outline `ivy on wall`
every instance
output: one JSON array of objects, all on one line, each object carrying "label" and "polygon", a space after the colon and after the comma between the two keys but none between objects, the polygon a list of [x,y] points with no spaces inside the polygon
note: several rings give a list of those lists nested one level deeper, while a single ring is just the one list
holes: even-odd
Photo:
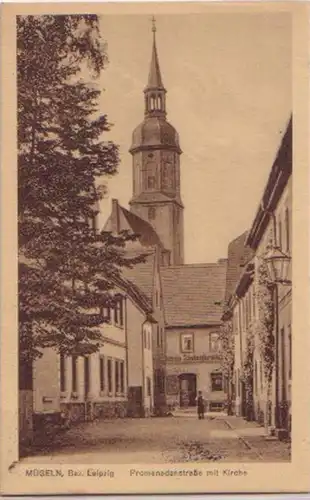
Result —
[{"label": "ivy on wall", "polygon": [[245,385],[246,397],[247,417],[252,419],[253,415],[253,385],[254,371],[253,366],[254,344],[254,328],[252,322],[247,326],[246,335],[245,343],[246,343],[245,353],[242,365],[242,371],[241,378]]},{"label": "ivy on wall", "polygon": [[222,348],[221,351],[222,356],[221,357],[221,367],[224,378],[229,381],[233,380],[234,366],[235,349],[234,342],[234,335],[231,318],[230,320],[225,321],[222,325],[220,329],[220,339]]},{"label": "ivy on wall", "polygon": [[257,267],[257,271],[255,274],[256,303],[257,307],[257,320],[255,324],[255,334],[257,339],[258,339],[260,352],[263,361],[264,375],[269,386],[271,382],[275,359],[275,339],[274,332],[275,314],[273,289],[268,279],[268,274],[267,267],[263,259],[260,259]]}]

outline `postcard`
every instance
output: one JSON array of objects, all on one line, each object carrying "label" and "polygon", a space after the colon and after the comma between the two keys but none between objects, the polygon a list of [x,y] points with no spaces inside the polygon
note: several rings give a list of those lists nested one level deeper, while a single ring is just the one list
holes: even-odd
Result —
[{"label": "postcard", "polygon": [[309,442],[309,354],[309,5],[305,2],[264,2],[3,4],[2,8],[2,155],[1,396],[1,493],[13,495],[74,494],[294,492],[308,490]]}]

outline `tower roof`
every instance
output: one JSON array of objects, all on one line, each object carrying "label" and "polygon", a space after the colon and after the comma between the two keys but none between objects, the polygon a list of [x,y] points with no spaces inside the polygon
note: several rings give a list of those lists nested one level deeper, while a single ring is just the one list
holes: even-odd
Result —
[{"label": "tower roof", "polygon": [[153,35],[153,39],[152,54],[150,67],[147,86],[145,90],[155,89],[159,89],[164,90],[159,63],[156,42],[156,31],[155,20],[153,16],[153,25],[152,29]]}]

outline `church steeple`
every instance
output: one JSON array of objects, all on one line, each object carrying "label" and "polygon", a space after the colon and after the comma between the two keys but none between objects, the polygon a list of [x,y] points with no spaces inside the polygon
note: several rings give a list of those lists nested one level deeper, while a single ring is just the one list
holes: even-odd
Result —
[{"label": "church steeple", "polygon": [[152,53],[148,81],[144,90],[145,104],[145,115],[143,121],[133,131],[130,150],[133,160],[133,194],[130,203],[131,211],[142,219],[148,221],[156,232],[163,246],[165,255],[164,259],[167,263],[169,255],[170,265],[179,265],[183,263],[184,246],[183,235],[183,207],[180,190],[180,156],[182,152],[180,147],[178,134],[176,130],[166,119],[166,91],[162,81],[156,44],[156,28],[154,17],[152,29],[153,34]]},{"label": "church steeple", "polygon": [[145,116],[161,116],[165,117],[166,113],[166,104],[165,99],[166,91],[163,85],[162,80],[157,50],[156,41],[156,30],[155,19],[153,16],[152,20],[152,24],[153,40],[151,61],[149,73],[147,86],[144,90],[145,96]]}]

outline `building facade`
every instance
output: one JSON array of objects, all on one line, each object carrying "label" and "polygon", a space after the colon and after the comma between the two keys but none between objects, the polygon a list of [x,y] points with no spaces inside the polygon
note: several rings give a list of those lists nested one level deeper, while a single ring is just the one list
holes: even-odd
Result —
[{"label": "building facade", "polygon": [[[291,364],[292,352],[291,309],[292,292],[291,273],[291,264],[286,279],[278,282],[272,282],[267,265],[270,247],[279,251],[287,263],[291,259],[292,233],[292,118],[288,124],[280,145],[261,199],[258,210],[249,231],[243,235],[238,259],[243,268],[229,284],[229,292],[226,297],[226,304],[223,319],[232,322],[232,334],[234,338],[234,375],[231,384],[233,388],[236,414],[251,418],[277,431],[279,435],[287,435],[291,430],[291,383],[292,369]],[[231,264],[228,258],[228,270]]]},{"label": "building facade", "polygon": [[33,367],[33,407],[35,427],[38,428],[47,421],[59,420],[60,413],[66,422],[70,423],[98,418],[122,418],[126,416],[137,417],[149,416],[153,413],[154,399],[152,339],[154,335],[153,330],[157,324],[151,315],[152,310],[148,300],[139,290],[124,282],[123,286],[116,291],[115,306],[103,309],[107,321],[101,325],[103,343],[98,352],[85,356],[61,356],[53,349],[45,349],[42,357],[35,361]]},{"label": "building facade", "polygon": [[201,390],[211,410],[222,409],[224,403],[223,376],[221,368],[221,349],[220,334],[222,303],[224,297],[226,272],[226,259],[214,264],[197,264],[166,268],[162,270],[166,328],[166,363],[167,381],[166,388],[168,405],[174,407],[196,406],[195,399],[198,391]]}]

